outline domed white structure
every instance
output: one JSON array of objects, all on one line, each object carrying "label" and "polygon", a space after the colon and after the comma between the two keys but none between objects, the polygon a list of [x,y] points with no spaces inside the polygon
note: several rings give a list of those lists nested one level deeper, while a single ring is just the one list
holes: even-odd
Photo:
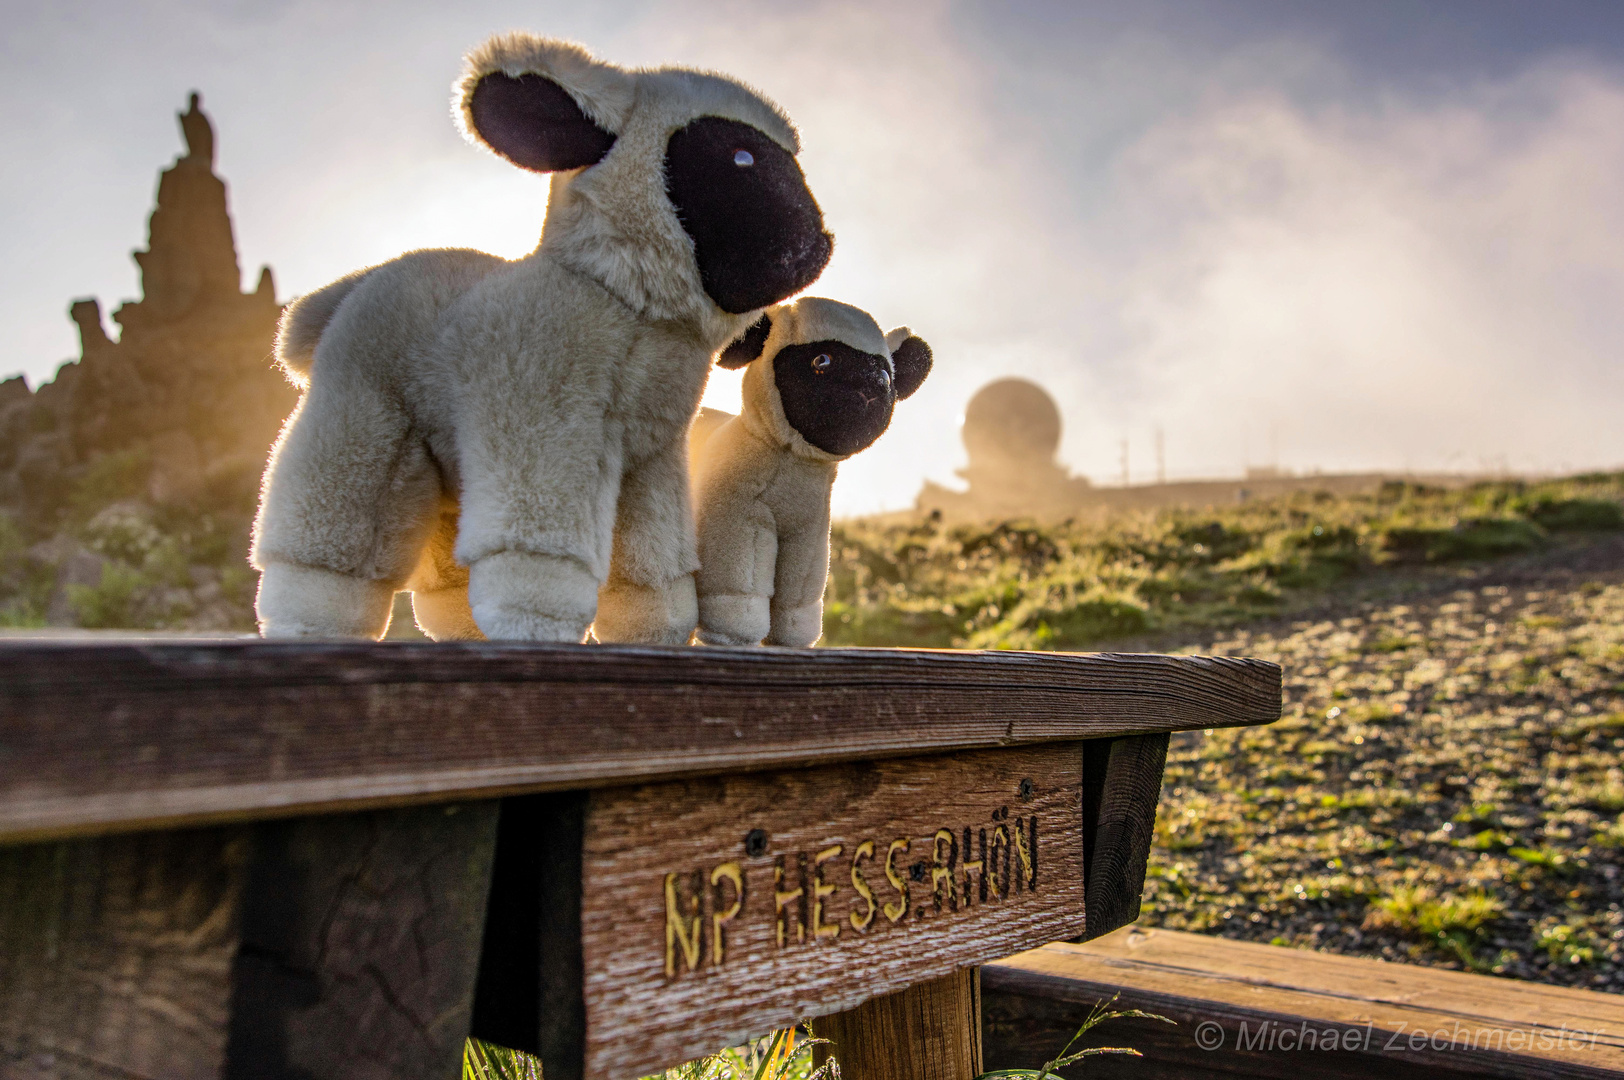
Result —
[{"label": "domed white structure", "polygon": [[969,456],[969,464],[957,473],[970,485],[966,492],[958,492],[927,481],[915,504],[921,512],[940,511],[945,518],[960,519],[1030,518],[1050,519],[1068,516],[1090,499],[1091,488],[1087,478],[1074,477],[1055,460],[1062,436],[1062,416],[1052,397],[1040,385],[1021,378],[1004,378],[987,384],[972,397],[966,408],[961,435]]}]

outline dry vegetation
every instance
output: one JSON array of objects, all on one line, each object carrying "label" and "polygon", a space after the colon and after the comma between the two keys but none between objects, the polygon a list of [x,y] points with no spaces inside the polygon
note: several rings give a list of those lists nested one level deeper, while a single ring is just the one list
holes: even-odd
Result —
[{"label": "dry vegetation", "polygon": [[1176,736],[1170,754],[1143,919],[1148,924],[1619,991],[1624,989],[1624,767],[1624,514],[1624,476],[1607,475],[1537,485],[1487,484],[1453,493],[1392,484],[1369,498],[1302,497],[1216,512],[1150,515],[1100,524],[963,529],[847,524],[839,528],[826,631],[832,643],[1035,648],[1125,648],[1252,655],[1286,667],[1286,717],[1273,727]]}]

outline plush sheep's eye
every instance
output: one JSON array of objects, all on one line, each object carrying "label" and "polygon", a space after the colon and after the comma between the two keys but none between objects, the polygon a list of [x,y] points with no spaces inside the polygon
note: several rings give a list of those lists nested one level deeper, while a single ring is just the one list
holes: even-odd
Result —
[{"label": "plush sheep's eye", "polygon": [[882,385],[888,388],[891,386],[892,380],[890,372],[884,369],[880,369],[880,377]]},{"label": "plush sheep's eye", "polygon": [[747,167],[754,165],[754,156],[748,151],[743,149],[739,149],[735,151],[733,158],[734,164],[739,167]]},{"label": "plush sheep's eye", "polygon": [[832,364],[832,357],[826,353],[816,355],[811,361],[811,368],[815,374],[825,374]]}]

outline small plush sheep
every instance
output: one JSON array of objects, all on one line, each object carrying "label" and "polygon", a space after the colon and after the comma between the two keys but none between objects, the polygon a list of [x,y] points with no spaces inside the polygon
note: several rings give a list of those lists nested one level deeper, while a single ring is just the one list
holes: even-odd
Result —
[{"label": "small plush sheep", "polygon": [[838,463],[872,444],[888,428],[896,401],[910,396],[925,379],[933,362],[930,347],[903,327],[884,335],[869,314],[845,304],[818,298],[804,298],[769,311],[718,359],[724,368],[748,365],[743,378],[743,412],[712,432],[698,456],[695,483],[699,538],[699,639],[706,644],[811,646],[822,634],[822,597],[829,565],[830,494]]},{"label": "small plush sheep", "polygon": [[418,251],[343,279],[292,304],[279,333],[278,361],[306,393],[273,452],[256,527],[252,561],[263,572],[256,609],[265,636],[379,636],[386,628],[394,592],[410,588],[418,621],[431,636],[581,641],[594,619],[601,639],[686,642],[696,621],[693,572],[698,568],[688,486],[687,434],[715,352],[757,320],[758,311],[799,291],[821,274],[833,244],[796,160],[799,139],[787,118],[760,94],[724,76],[677,68],[627,70],[600,61],[573,44],[516,34],[495,37],[469,55],[454,107],[467,136],[524,169],[553,174],[543,235],[533,255],[511,262],[468,250]]}]

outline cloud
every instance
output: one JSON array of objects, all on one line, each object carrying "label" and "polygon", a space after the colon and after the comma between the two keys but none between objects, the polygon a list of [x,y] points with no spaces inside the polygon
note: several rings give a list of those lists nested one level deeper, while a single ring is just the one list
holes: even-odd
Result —
[{"label": "cloud", "polygon": [[1386,99],[1367,108],[1305,108],[1274,95],[1219,102],[1150,130],[1115,163],[1113,230],[1096,239],[1096,256],[1116,267],[1112,306],[1129,343],[1117,357],[1099,358],[1127,426],[1160,420],[1188,466],[1235,468],[1248,432],[1255,461],[1271,428],[1279,430],[1284,464],[1333,468],[1569,468],[1624,463],[1624,366],[1619,363],[1624,333],[1624,251],[1616,243],[1624,215],[1624,86],[1613,73],[1549,66],[1427,106]]},{"label": "cloud", "polygon": [[[838,239],[834,262],[812,290],[869,308],[884,326],[907,323],[934,345],[938,367],[878,444],[843,467],[834,498],[840,514],[908,505],[925,476],[949,482],[963,455],[956,431],[964,403],[982,383],[1013,373],[1048,385],[1066,413],[1065,461],[1101,479],[1116,475],[1118,438],[1130,438],[1136,477],[1147,476],[1153,427],[1164,427],[1172,472],[1221,475],[1267,459],[1275,432],[1282,464],[1303,468],[1574,467],[1623,463],[1624,303],[1624,75],[1598,62],[1531,60],[1513,73],[1431,86],[1376,77],[1261,23],[1216,43],[1176,38],[1133,19],[1044,41],[1042,19],[991,31],[992,11],[936,0],[910,5],[623,2],[591,9],[545,0],[475,0],[454,10],[419,0],[390,5],[211,8],[173,0],[134,16],[113,4],[88,23],[39,14],[21,30],[0,85],[22,119],[4,144],[38,166],[0,182],[0,218],[22,255],[0,270],[0,309],[12,338],[3,360],[42,375],[72,340],[63,310],[70,297],[99,291],[107,307],[134,290],[126,249],[137,246],[155,169],[180,147],[168,115],[197,84],[216,119],[246,273],[269,261],[284,297],[415,245],[458,245],[517,255],[535,242],[544,206],[543,183],[461,143],[445,115],[458,52],[492,30],[517,26],[576,37],[620,63],[696,63],[743,76],[782,103],[803,129],[805,168]],[[63,90],[46,75],[71,41],[88,74]],[[736,376],[719,374],[710,400],[736,407]]]}]

